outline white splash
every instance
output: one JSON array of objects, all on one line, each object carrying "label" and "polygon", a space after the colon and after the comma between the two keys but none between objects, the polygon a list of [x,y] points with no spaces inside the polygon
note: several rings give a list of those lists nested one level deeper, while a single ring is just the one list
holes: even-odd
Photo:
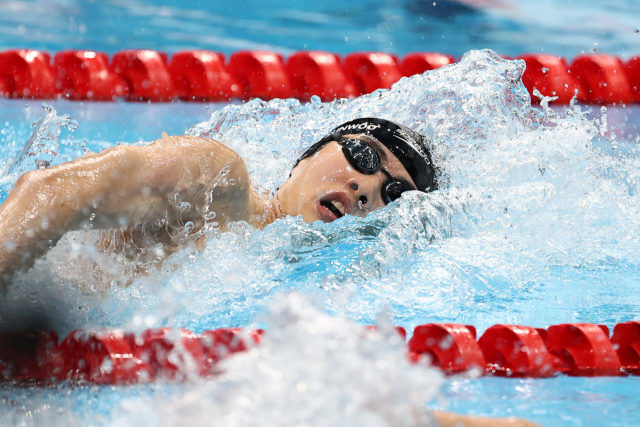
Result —
[{"label": "white splash", "polygon": [[392,328],[388,319],[381,324],[379,332],[370,332],[342,317],[333,317],[321,313],[297,293],[279,297],[272,305],[270,313],[265,319],[267,330],[262,344],[250,352],[232,357],[223,365],[225,373],[221,378],[173,393],[170,398],[141,399],[129,400],[115,409],[111,426],[136,426],[142,418],[148,426],[205,426],[236,427],[260,425],[266,427],[308,426],[423,427],[436,425],[424,406],[425,402],[434,397],[443,379],[435,369],[409,364],[402,341]]}]

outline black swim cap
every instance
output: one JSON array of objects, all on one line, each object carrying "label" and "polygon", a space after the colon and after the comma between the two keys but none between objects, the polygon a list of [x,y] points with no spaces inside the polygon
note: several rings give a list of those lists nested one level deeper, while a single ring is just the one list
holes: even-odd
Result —
[{"label": "black swim cap", "polygon": [[437,189],[435,171],[425,137],[402,125],[384,119],[372,118],[360,118],[342,124],[335,128],[330,133],[307,149],[296,162],[296,166],[304,158],[311,156],[331,141],[339,141],[342,136],[354,134],[366,134],[376,139],[393,153],[403,165],[420,191],[429,192]]}]

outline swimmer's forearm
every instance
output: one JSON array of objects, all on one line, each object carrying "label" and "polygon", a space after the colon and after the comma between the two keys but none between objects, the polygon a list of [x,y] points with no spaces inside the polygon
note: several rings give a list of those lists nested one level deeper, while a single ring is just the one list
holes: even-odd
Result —
[{"label": "swimmer's forearm", "polygon": [[0,208],[0,279],[16,271],[30,268],[34,261],[57,243],[64,233],[71,230],[113,228],[138,223],[146,223],[167,215],[168,203],[164,193],[169,186],[172,176],[166,169],[176,169],[176,162],[166,161],[162,164],[154,165],[148,147],[120,146],[44,170],[32,171],[20,177],[10,194]]},{"label": "swimmer's forearm", "polygon": [[132,148],[119,147],[97,155],[90,156],[49,169],[29,172],[20,178],[5,201],[0,207],[0,274],[6,275],[17,269],[28,268],[37,257],[41,255],[54,245],[66,231],[92,225],[95,219],[96,228],[117,226],[117,212],[128,205],[122,201],[133,196],[132,190],[139,185],[133,185],[142,169],[142,161]]},{"label": "swimmer's forearm", "polygon": [[525,420],[513,417],[505,418],[489,418],[474,416],[468,416],[445,412],[432,412],[441,427],[538,427],[538,425]]},{"label": "swimmer's forearm", "polygon": [[[168,137],[165,133],[162,139],[146,147],[120,146],[45,170],[29,172],[20,178],[4,203],[0,207],[0,278],[16,270],[29,268],[35,259],[54,245],[66,231],[87,228],[111,228],[166,220],[168,224],[175,226],[187,221],[196,221],[203,213],[215,211],[221,221],[251,220],[245,196],[250,190],[248,173],[239,156],[219,142],[208,139],[188,137]],[[218,182],[222,170],[226,171],[225,179],[236,184],[230,187]],[[216,193],[210,193],[216,185]],[[211,198],[221,203],[212,203]]]}]

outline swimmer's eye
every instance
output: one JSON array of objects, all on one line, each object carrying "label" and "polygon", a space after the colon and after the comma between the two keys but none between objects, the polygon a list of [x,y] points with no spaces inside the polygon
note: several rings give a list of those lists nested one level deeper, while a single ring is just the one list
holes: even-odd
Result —
[{"label": "swimmer's eye", "polygon": [[415,189],[405,179],[395,178],[386,170],[382,167],[381,160],[381,156],[374,147],[365,142],[358,140],[345,138],[341,138],[339,142],[343,148],[343,152],[348,162],[358,171],[367,175],[382,171],[388,179],[382,184],[381,193],[382,199],[385,204],[391,203],[401,197],[402,193]]}]

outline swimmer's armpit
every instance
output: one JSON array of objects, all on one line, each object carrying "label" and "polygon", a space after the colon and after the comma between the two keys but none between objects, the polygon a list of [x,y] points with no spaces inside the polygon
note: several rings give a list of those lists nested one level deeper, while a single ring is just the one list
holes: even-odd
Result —
[{"label": "swimmer's armpit", "polygon": [[488,418],[476,416],[468,416],[445,412],[432,412],[441,427],[541,427],[536,424],[525,420],[513,417],[503,418]]}]

